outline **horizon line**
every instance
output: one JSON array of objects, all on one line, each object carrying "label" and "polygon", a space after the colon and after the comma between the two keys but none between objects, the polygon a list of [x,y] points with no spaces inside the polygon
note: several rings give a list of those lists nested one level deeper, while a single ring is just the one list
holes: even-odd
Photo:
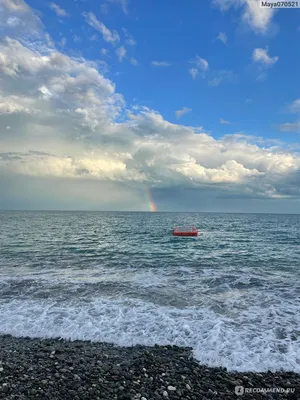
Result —
[{"label": "horizon line", "polygon": [[237,212],[231,211],[174,211],[168,210],[160,211],[136,210],[90,210],[84,209],[86,210],[75,209],[71,210],[57,209],[0,209],[0,212],[88,212],[111,213],[147,213],[151,214],[160,213],[191,213],[214,214],[251,214],[274,215],[300,215],[300,213],[280,212],[262,212],[256,211],[258,212],[236,211]]}]

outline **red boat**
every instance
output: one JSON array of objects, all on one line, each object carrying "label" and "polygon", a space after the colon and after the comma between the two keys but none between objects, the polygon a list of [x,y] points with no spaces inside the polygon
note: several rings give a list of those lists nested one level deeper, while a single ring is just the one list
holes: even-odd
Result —
[{"label": "red boat", "polygon": [[198,236],[198,232],[197,228],[193,226],[194,227],[177,227],[173,229],[173,236]]}]

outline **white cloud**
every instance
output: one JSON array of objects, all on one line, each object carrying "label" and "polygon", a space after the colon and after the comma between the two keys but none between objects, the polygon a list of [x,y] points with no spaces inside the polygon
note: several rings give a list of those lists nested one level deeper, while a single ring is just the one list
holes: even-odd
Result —
[{"label": "white cloud", "polygon": [[182,117],[184,115],[192,111],[192,109],[191,108],[183,107],[182,109],[178,110],[175,112],[176,116],[178,119]]},{"label": "white cloud", "polygon": [[222,79],[221,77],[216,77],[218,78],[215,78],[210,81],[209,82],[210,85],[215,87],[219,85],[221,83]]},{"label": "white cloud", "polygon": [[72,37],[72,38],[75,43],[80,42],[81,42],[81,40],[80,36],[76,35],[75,33]]},{"label": "white cloud", "polygon": [[[19,37],[37,34],[42,27],[42,23],[40,19],[32,10],[23,0],[0,0],[0,27],[6,28],[6,34],[9,34],[10,37]],[[4,32],[2,32],[2,36],[4,36]]]},{"label": "white cloud", "polygon": [[207,71],[209,69],[209,65],[207,60],[203,58],[202,58],[197,55],[195,61],[195,63],[198,69],[203,71]]},{"label": "white cloud", "polygon": [[36,103],[31,99],[22,97],[22,96],[11,95],[9,96],[4,96],[0,91],[0,115],[11,114],[18,114],[23,113],[28,114],[38,112],[36,111],[39,111],[32,106]]},{"label": "white cloud", "polygon": [[197,79],[196,78],[199,72],[197,68],[190,68],[188,71],[189,73],[193,79]]},{"label": "white cloud", "polygon": [[54,10],[57,16],[61,17],[65,17],[69,16],[69,15],[66,10],[65,10],[55,3],[51,3],[50,6],[50,8]]},{"label": "white cloud", "polygon": [[[76,193],[87,192],[87,181],[96,191],[106,183],[113,183],[120,188],[125,181],[129,188],[143,187],[145,183],[158,188],[183,187],[202,188],[213,183],[218,190],[233,193],[244,194],[246,190],[254,196],[273,198],[286,195],[300,197],[298,173],[300,169],[300,157],[296,151],[272,144],[261,147],[252,138],[245,135],[233,135],[216,139],[199,128],[171,123],[157,112],[138,105],[133,108],[126,104],[122,95],[116,92],[115,84],[100,73],[96,63],[80,58],[71,57],[48,46],[48,41],[41,31],[39,40],[44,40],[43,46],[10,38],[0,41],[0,72],[3,78],[0,82],[0,107],[1,113],[0,128],[3,133],[0,138],[0,175],[8,178],[10,188],[20,182],[31,182],[32,177],[37,178],[35,193],[41,192],[41,188],[52,182],[51,187],[64,186],[65,180],[78,189]],[[230,192],[229,183],[236,189]]]},{"label": "white cloud", "polygon": [[123,60],[126,56],[127,51],[126,50],[124,46],[122,46],[117,49],[116,50],[116,54],[120,62],[124,61]]},{"label": "white cloud", "polygon": [[294,113],[300,113],[300,99],[296,99],[290,106],[290,111]]},{"label": "white cloud", "polygon": [[42,93],[43,97],[47,99],[51,97],[52,97],[52,93],[49,90],[45,85],[42,85],[38,90]]},{"label": "white cloud", "polygon": [[4,6],[5,9],[11,12],[19,12],[24,13],[28,11],[30,11],[30,7],[22,0],[1,0],[1,5]]},{"label": "white cloud", "polygon": [[285,123],[280,125],[280,131],[285,132],[289,132],[300,133],[300,121],[293,123]]},{"label": "white cloud", "polygon": [[66,45],[67,41],[68,40],[64,37],[62,37],[62,39],[57,43],[61,46],[64,47]]},{"label": "white cloud", "polygon": [[267,73],[263,72],[264,73],[260,73],[257,77],[256,80],[260,82],[262,82],[266,80],[268,76]]},{"label": "white cloud", "polygon": [[98,20],[94,14],[90,12],[84,12],[83,15],[87,23],[102,34],[103,38],[106,42],[114,44],[120,41],[120,39],[119,35],[117,31],[108,29],[102,22]]},{"label": "white cloud", "polygon": [[231,122],[223,119],[221,117],[220,119],[220,123],[223,124],[231,124]]},{"label": "white cloud", "polygon": [[217,37],[217,39],[224,43],[225,44],[227,44],[227,36],[224,32],[220,32]]},{"label": "white cloud", "polygon": [[132,46],[136,45],[136,41],[132,38],[128,38],[130,39],[126,39],[126,43],[130,46]]},{"label": "white cloud", "polygon": [[236,83],[237,81],[237,76],[232,72],[234,71],[226,70],[221,70],[217,72],[215,77],[213,79],[208,82],[210,86],[218,87],[221,83],[227,82]]},{"label": "white cloud", "polygon": [[131,57],[133,58],[130,58],[130,63],[135,66],[139,65],[138,64],[138,62],[135,58]]},{"label": "white cloud", "polygon": [[191,75],[193,79],[197,79],[196,78],[200,71],[202,77],[204,78],[205,76],[205,72],[209,69],[209,65],[207,60],[196,55],[196,58],[189,63],[194,64],[196,65],[188,70],[188,71],[190,75]]},{"label": "white cloud", "polygon": [[133,37],[128,31],[127,29],[123,28],[122,29],[125,36],[125,40],[126,42],[129,46],[133,46],[136,45],[136,41]]},{"label": "white cloud", "polygon": [[[287,132],[300,133],[300,121],[298,118],[298,121],[290,123],[291,122],[281,124],[279,128],[281,132]],[[300,99],[297,99],[291,103],[288,108],[288,111],[292,113],[295,113],[300,115]]]},{"label": "white cloud", "polygon": [[268,53],[268,49],[257,48],[253,50],[252,59],[253,61],[261,64],[267,67],[269,67],[275,64],[279,59],[279,57],[278,56],[270,57]]},{"label": "white cloud", "polygon": [[89,40],[92,41],[97,41],[98,39],[98,35],[94,34],[91,36],[90,36]]},{"label": "white cloud", "polygon": [[264,34],[268,31],[275,13],[275,10],[270,8],[260,8],[260,1],[256,0],[212,0],[213,5],[217,6],[224,12],[230,9],[231,7],[237,9],[242,9],[242,22],[244,22],[251,27],[251,29],[257,33]]},{"label": "white cloud", "polygon": [[268,29],[275,11],[274,9],[264,8],[260,8],[260,1],[254,0],[246,0],[246,7],[244,11],[243,18],[254,30],[260,32],[265,33]]},{"label": "white cloud", "polygon": [[150,63],[154,66],[159,67],[166,67],[170,66],[170,63],[165,61],[153,61]]},{"label": "white cloud", "polygon": [[103,48],[100,50],[100,53],[105,56],[108,55],[109,51],[107,49]]}]

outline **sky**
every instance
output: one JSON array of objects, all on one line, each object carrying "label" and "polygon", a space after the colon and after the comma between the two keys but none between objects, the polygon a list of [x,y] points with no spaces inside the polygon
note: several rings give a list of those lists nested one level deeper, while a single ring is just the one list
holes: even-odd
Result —
[{"label": "sky", "polygon": [[300,213],[300,47],[300,9],[261,9],[258,0],[150,0],[62,0],[54,2],[43,0],[0,0],[0,210],[86,210],[256,212]]}]

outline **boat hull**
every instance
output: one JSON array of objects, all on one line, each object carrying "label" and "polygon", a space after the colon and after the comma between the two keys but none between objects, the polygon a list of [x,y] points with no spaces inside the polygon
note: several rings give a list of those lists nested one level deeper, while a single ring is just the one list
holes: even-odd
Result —
[{"label": "boat hull", "polygon": [[191,228],[174,228],[173,232],[173,236],[190,236],[195,237],[193,236],[198,236],[198,232],[197,228],[193,227]]}]

